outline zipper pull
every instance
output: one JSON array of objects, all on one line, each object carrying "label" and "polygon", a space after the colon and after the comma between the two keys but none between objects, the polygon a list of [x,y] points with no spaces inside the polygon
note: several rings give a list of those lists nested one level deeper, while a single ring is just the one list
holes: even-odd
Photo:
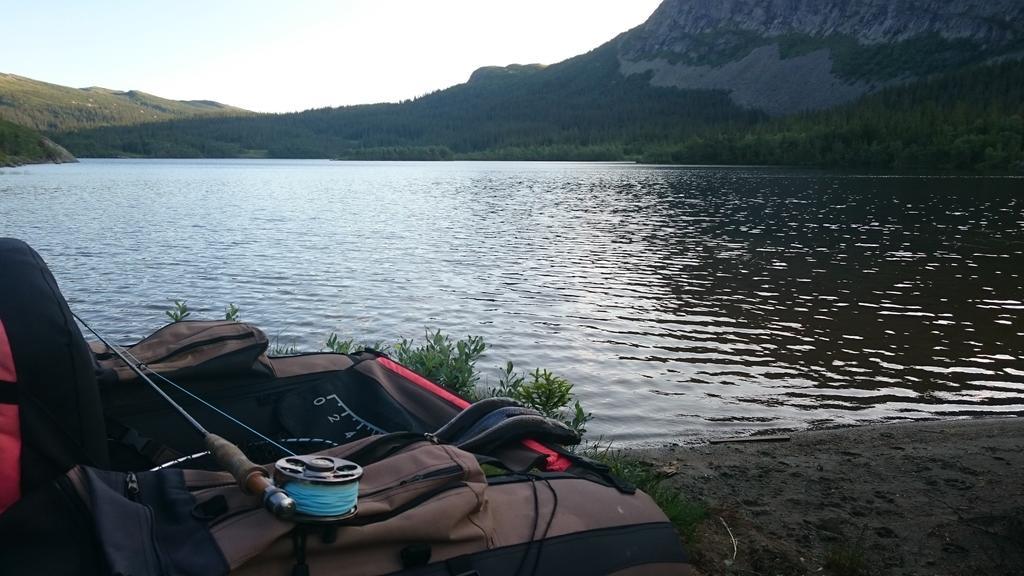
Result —
[{"label": "zipper pull", "polygon": [[138,501],[138,496],[140,492],[140,488],[137,476],[132,472],[128,472],[125,479],[125,491],[128,498],[134,501]]}]

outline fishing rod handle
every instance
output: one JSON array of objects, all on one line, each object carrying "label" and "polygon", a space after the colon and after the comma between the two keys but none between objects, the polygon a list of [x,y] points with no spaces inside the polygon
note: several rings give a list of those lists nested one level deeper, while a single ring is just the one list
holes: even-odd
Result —
[{"label": "fishing rod handle", "polygon": [[204,439],[207,448],[214,456],[219,465],[232,476],[246,493],[253,494],[258,494],[262,491],[251,491],[249,486],[251,476],[260,475],[266,477],[267,473],[263,468],[251,462],[239,448],[227,440],[217,435],[210,433]]},{"label": "fishing rod handle", "polygon": [[206,447],[213,454],[217,461],[238,483],[243,492],[253,495],[260,495],[266,508],[277,517],[283,519],[289,519],[294,513],[296,504],[286,493],[275,485],[264,468],[253,463],[237,446],[223,438],[214,434],[208,434],[205,438]]}]

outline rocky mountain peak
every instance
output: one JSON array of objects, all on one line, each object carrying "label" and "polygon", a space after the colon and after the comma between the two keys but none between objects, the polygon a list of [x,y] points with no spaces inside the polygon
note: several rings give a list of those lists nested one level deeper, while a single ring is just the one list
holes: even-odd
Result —
[{"label": "rocky mountain peak", "polygon": [[621,71],[625,74],[650,73],[652,84],[682,88],[727,90],[738,104],[779,114],[838,105],[884,86],[1001,57],[1024,55],[1024,0],[665,0],[644,24],[626,34],[620,41]]}]

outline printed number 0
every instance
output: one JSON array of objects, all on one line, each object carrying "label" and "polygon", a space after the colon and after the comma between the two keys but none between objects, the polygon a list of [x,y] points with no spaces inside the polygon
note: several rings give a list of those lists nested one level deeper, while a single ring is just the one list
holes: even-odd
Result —
[{"label": "printed number 0", "polygon": [[319,397],[314,400],[313,403],[316,406],[320,406],[324,404],[328,399],[334,399],[338,406],[343,406],[343,404],[339,397],[335,394],[332,394],[326,397]]}]

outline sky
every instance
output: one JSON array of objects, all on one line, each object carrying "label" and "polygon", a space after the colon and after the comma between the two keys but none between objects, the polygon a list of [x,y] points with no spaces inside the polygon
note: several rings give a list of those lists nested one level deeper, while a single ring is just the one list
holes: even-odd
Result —
[{"label": "sky", "polygon": [[0,71],[73,87],[99,86],[120,90],[135,89],[169,98],[213,100],[260,112],[287,112],[319,107],[404,100],[466,81],[473,70],[482,66],[518,63],[555,63],[594,48],[646,20],[661,0],[286,0],[124,1],[102,0],[0,0]]}]

